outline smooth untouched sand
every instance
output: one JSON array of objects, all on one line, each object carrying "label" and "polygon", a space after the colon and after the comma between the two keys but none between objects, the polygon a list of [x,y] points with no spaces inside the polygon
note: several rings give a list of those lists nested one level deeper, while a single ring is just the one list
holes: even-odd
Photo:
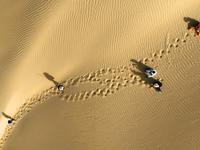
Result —
[{"label": "smooth untouched sand", "polygon": [[[200,37],[196,36],[195,31],[187,31],[188,27],[195,25],[200,18],[199,13],[200,1],[196,0],[192,2],[188,0],[169,0],[165,1],[154,0],[148,1],[142,0],[138,1],[126,0],[121,1],[117,0],[71,0],[67,1],[61,0],[50,1],[18,1],[14,2],[8,1],[2,1],[0,7],[1,24],[0,33],[1,37],[0,44],[0,67],[1,75],[0,82],[2,86],[0,90],[1,98],[0,106],[2,113],[0,124],[0,133],[1,137],[0,146],[2,150],[56,150],[76,149],[99,150],[123,150],[154,149],[192,150],[199,149],[200,141],[199,119],[200,113],[199,91],[200,87],[200,50]],[[158,93],[153,89],[149,89],[148,84],[157,81],[163,82],[162,93]],[[148,68],[154,68],[158,72],[154,78],[147,79],[143,71]],[[7,115],[17,119],[13,125],[7,125]],[[65,87],[64,91],[57,91],[56,83],[62,83]]]}]

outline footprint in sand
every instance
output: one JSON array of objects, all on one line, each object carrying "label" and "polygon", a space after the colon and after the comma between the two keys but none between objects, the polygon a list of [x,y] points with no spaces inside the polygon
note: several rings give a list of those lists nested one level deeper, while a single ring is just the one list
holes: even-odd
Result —
[{"label": "footprint in sand", "polygon": [[186,39],[184,39],[180,40],[184,43],[186,42]]},{"label": "footprint in sand", "polygon": [[180,40],[181,39],[177,38],[176,37],[175,42],[179,42]]},{"label": "footprint in sand", "polygon": [[174,45],[170,44],[169,43],[168,48],[172,48],[172,46]]},{"label": "footprint in sand", "polygon": [[184,37],[188,37],[190,35],[187,33],[185,33]]},{"label": "footprint in sand", "polygon": [[176,48],[178,47],[178,44],[173,44],[173,47]]}]

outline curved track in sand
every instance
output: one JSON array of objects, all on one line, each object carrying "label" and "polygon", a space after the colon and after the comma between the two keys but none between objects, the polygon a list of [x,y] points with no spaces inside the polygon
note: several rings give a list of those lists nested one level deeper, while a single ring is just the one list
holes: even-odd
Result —
[{"label": "curved track in sand", "polygon": [[[62,82],[65,88],[64,91],[58,91],[56,86],[50,88],[37,95],[26,100],[26,101],[18,110],[14,116],[16,121],[20,119],[27,113],[37,104],[43,102],[49,98],[53,96],[59,96],[63,100],[68,102],[72,102],[85,100],[97,96],[105,97],[107,96],[111,96],[117,92],[117,91],[134,85],[141,86],[144,88],[148,88],[148,85],[150,82],[155,80],[163,82],[163,85],[169,84],[168,87],[174,83],[165,83],[165,80],[161,76],[161,74],[159,78],[151,79],[147,79],[141,69],[150,66],[157,68],[155,61],[156,62],[161,61],[164,59],[168,59],[167,63],[164,67],[168,71],[170,71],[170,67],[173,63],[172,56],[180,56],[184,49],[185,44],[194,38],[197,38],[195,33],[191,32],[187,32],[183,37],[179,38],[175,38],[173,43],[168,44],[165,49],[161,49],[151,54],[151,56],[147,58],[141,60],[137,60],[131,59],[129,65],[125,65],[117,68],[104,68],[72,78],[70,78]],[[0,142],[1,147],[8,137],[12,129],[15,124],[7,126],[3,135]],[[188,65],[187,60],[183,66],[188,67],[193,67],[190,65],[196,65],[194,64]],[[191,59],[196,56],[194,53],[191,57]],[[190,52],[183,52],[187,55]],[[152,90],[153,93],[157,91]],[[183,72],[179,73],[182,74]]]}]

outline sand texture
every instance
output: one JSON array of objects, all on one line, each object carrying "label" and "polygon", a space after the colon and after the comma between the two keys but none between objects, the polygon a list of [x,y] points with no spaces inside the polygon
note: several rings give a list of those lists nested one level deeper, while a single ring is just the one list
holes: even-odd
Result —
[{"label": "sand texture", "polygon": [[[1,98],[0,107],[2,114],[0,118],[0,149],[5,150],[137,150],[200,150],[200,62],[200,38],[195,31],[188,30],[191,26],[195,26],[200,20],[199,12],[200,0],[168,0],[164,1],[154,0],[74,0],[47,0],[31,1],[1,1],[0,10],[1,23],[0,34],[0,67],[1,75],[0,82],[2,86],[0,90]],[[162,82],[161,93],[149,88],[149,83]],[[155,69],[158,73],[152,78],[146,78],[144,71],[149,68]],[[55,87],[58,83],[64,85],[64,90],[60,91]],[[10,125],[7,122],[9,117],[15,118],[14,124]]]}]

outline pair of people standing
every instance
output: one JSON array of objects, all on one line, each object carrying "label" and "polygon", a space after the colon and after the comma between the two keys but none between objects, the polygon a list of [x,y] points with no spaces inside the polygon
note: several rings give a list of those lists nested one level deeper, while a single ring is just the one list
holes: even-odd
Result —
[{"label": "pair of people standing", "polygon": [[[163,91],[159,88],[163,85],[162,84],[161,82],[158,82],[150,84],[150,88],[154,88],[157,89],[158,92],[162,92]],[[157,72],[155,71],[157,70],[151,69],[149,70],[145,70],[145,72],[146,72],[148,76],[146,77],[149,78],[155,76]]]}]

